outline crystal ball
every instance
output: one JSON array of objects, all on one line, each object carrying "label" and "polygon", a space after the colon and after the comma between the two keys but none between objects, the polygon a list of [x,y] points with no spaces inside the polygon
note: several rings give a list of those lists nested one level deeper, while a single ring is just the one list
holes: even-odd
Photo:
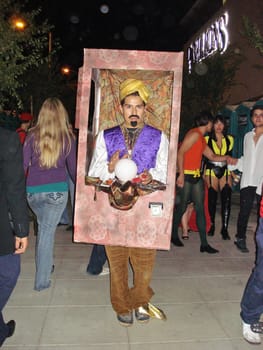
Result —
[{"label": "crystal ball", "polygon": [[131,180],[136,177],[137,173],[137,166],[135,162],[133,160],[129,159],[120,159],[117,163],[115,167],[115,174],[118,179],[122,182],[126,182]]}]

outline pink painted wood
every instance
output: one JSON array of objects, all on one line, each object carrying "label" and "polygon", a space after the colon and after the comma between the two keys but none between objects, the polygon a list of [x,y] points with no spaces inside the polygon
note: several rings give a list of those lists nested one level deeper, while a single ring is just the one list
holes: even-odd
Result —
[{"label": "pink painted wood", "polygon": [[[75,210],[74,217],[74,241],[78,242],[150,248],[168,250],[170,246],[175,187],[176,161],[180,113],[183,59],[183,53],[138,51],[91,49],[84,49],[84,63],[79,72],[76,118],[76,126],[79,130],[78,155]],[[167,175],[167,190],[159,191],[139,198],[134,207],[128,211],[116,210],[109,205],[107,194],[98,191],[96,201],[94,201],[94,187],[85,185],[85,178],[90,150],[90,144],[87,140],[89,135],[88,128],[88,122],[90,99],[91,80],[94,73],[98,72],[103,69],[137,71],[151,71],[154,80],[155,71],[168,71],[173,73],[172,90],[172,100],[169,136],[169,157]],[[153,216],[149,207],[150,202],[163,202],[162,217]],[[94,125],[93,129],[98,131],[98,127]]]}]

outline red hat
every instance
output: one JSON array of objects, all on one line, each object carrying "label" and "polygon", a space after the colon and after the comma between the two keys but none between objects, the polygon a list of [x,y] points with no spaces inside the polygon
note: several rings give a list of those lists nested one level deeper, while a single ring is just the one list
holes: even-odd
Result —
[{"label": "red hat", "polygon": [[21,121],[29,121],[33,120],[33,116],[29,113],[21,113],[19,117]]}]

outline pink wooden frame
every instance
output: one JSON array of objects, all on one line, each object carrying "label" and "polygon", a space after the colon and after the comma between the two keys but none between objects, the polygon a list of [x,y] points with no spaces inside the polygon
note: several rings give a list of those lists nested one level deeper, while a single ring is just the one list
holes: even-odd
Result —
[{"label": "pink wooden frame", "polygon": [[[84,49],[84,65],[79,71],[76,117],[76,126],[79,130],[76,193],[74,220],[74,241],[78,242],[150,248],[168,250],[170,246],[170,241],[174,201],[177,147],[179,130],[183,60],[183,53],[139,51],[92,49]],[[110,207],[106,193],[97,192],[97,200],[94,202],[94,187],[85,185],[85,176],[87,172],[88,142],[88,130],[91,83],[92,75],[102,69],[141,70],[156,71],[172,71],[174,76],[173,83],[173,90],[169,142],[169,157],[167,175],[167,189],[163,191],[158,191],[140,198],[133,208],[128,211],[120,211]],[[158,202],[163,204],[162,217],[153,216],[148,204]],[[93,130],[98,129],[93,126]]]}]

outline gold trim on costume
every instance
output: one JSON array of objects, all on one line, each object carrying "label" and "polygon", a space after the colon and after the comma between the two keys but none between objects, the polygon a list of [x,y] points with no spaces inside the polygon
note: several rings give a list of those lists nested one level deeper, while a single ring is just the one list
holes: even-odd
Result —
[{"label": "gold trim on costume", "polygon": [[184,170],[184,174],[191,175],[193,175],[193,177],[199,177],[201,176],[200,169],[195,169],[197,170]]}]

